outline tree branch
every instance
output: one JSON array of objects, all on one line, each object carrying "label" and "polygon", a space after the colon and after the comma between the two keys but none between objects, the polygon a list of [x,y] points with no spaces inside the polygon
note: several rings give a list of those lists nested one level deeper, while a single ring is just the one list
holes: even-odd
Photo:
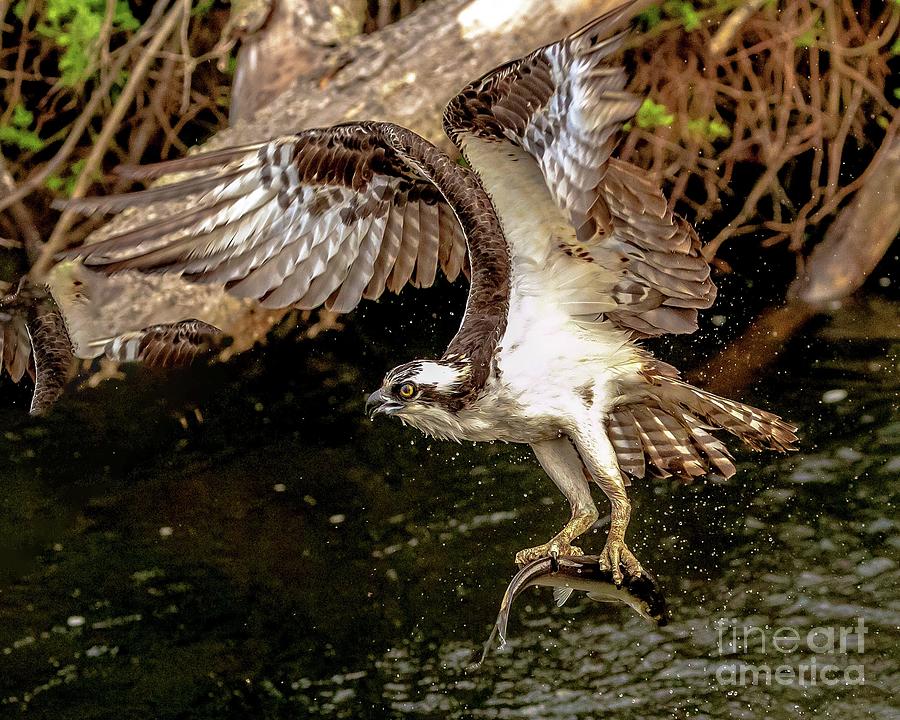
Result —
[{"label": "tree branch", "polygon": [[[143,52],[139,60],[130,73],[128,80],[106,121],[85,162],[84,168],[79,176],[72,194],[73,198],[83,197],[99,167],[105,153],[126,112],[129,108],[151,65],[156,59],[156,55],[168,39],[183,16],[183,6],[177,2],[165,16],[153,39]],[[74,211],[64,210],[50,237],[42,248],[40,256],[29,274],[34,282],[41,282],[45,273],[53,263],[53,256],[64,247],[66,233],[72,221],[78,215]]]}]

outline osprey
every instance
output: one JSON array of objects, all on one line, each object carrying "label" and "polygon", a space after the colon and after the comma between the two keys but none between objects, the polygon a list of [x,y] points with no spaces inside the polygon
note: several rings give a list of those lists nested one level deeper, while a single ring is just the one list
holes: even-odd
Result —
[{"label": "osprey", "polygon": [[67,205],[85,212],[109,211],[195,195],[193,209],[67,253],[106,273],[128,270],[180,273],[197,282],[224,284],[231,293],[272,306],[349,312],[364,298],[375,300],[386,290],[431,286],[439,266],[451,281],[467,268],[471,286],[461,326],[441,358],[409,362],[392,369],[366,403],[370,413],[393,416],[439,439],[526,443],[571,505],[571,518],[550,541],[517,553],[519,564],[541,557],[582,554],[572,543],[599,518],[589,487],[596,482],[611,502],[611,523],[601,562],[621,583],[623,567],[632,577],[643,570],[624,542],[631,509],[626,490],[631,478],[674,475],[690,480],[713,468],[726,477],[736,472],[729,453],[712,432],[723,428],[755,448],[790,449],[795,429],[772,414],[709,393],[683,382],[674,368],[653,358],[639,343],[642,338],[695,331],[698,309],[710,307],[716,292],[694,228],[670,211],[662,191],[638,168],[612,157],[621,125],[634,116],[642,100],[624,90],[629,75],[609,58],[622,47],[628,31],[612,34],[628,12],[620,9],[599,18],[564,39],[497,68],[465,87],[446,107],[443,126],[468,163],[462,165],[411,130],[384,122],[354,122],[130,170],[131,177],[150,180],[174,173],[192,172],[188,179],[134,193],[73,201]]}]

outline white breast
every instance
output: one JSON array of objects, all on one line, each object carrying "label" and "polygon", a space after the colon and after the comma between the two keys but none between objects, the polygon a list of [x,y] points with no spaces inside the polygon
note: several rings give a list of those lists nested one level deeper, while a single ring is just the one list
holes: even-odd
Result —
[{"label": "white breast", "polygon": [[560,240],[574,240],[574,230],[551,196],[537,164],[527,153],[514,145],[467,138],[464,149],[467,158],[480,175],[500,217],[510,249],[512,272],[510,306],[506,329],[496,360],[496,372],[489,382],[484,396],[472,411],[473,418],[491,416],[491,422],[483,425],[506,434],[497,438],[526,443],[557,436],[563,424],[584,411],[584,387],[589,386],[597,410],[604,413],[616,394],[616,380],[625,373],[633,373],[640,364],[626,333],[605,322],[587,329],[575,322],[565,307],[572,297],[573,275],[593,271],[589,265],[577,262],[558,249]]}]

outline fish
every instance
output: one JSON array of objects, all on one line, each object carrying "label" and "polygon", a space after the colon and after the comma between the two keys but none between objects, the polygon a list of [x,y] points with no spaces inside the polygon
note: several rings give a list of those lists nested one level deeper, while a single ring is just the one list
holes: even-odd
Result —
[{"label": "fish", "polygon": [[523,590],[531,586],[548,586],[554,588],[554,599],[558,607],[563,606],[575,590],[584,591],[592,599],[599,602],[618,602],[628,605],[640,616],[657,626],[664,626],[670,621],[665,598],[655,577],[644,569],[640,575],[632,576],[625,574],[621,585],[617,586],[613,579],[611,570],[601,568],[601,557],[583,555],[540,558],[522,567],[512,579],[504,594],[496,622],[479,658],[474,660],[467,669],[472,672],[482,665],[495,639],[499,637],[498,651],[506,645],[509,616],[512,604]]}]

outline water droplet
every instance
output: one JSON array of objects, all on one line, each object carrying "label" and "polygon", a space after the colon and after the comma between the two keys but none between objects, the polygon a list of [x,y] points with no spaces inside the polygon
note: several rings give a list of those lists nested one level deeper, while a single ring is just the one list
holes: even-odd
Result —
[{"label": "water droplet", "polygon": [[822,402],[828,404],[838,403],[846,399],[848,395],[847,390],[840,388],[829,390],[822,394]]}]

